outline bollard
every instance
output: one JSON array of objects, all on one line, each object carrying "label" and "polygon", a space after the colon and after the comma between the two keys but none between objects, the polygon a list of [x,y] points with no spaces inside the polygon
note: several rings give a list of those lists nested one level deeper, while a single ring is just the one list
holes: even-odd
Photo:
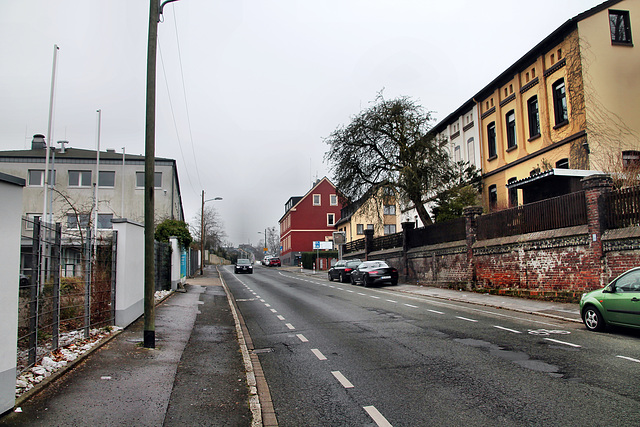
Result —
[{"label": "bollard", "polygon": [[314,261],[313,266],[313,274],[315,274],[316,268],[316,264]]}]

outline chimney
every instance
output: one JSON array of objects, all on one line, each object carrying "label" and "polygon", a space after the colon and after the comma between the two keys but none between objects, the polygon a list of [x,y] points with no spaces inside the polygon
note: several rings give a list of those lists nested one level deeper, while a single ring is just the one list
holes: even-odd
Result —
[{"label": "chimney", "polygon": [[38,149],[44,149],[46,146],[45,140],[45,136],[41,134],[35,134],[33,137],[32,141],[32,145],[31,150]]},{"label": "chimney", "polygon": [[58,145],[59,144],[61,145],[60,154],[64,154],[66,151],[65,143],[66,144],[70,143],[68,142],[70,141],[63,140],[62,141],[58,141]]},{"label": "chimney", "polygon": [[105,151],[108,153],[115,153],[115,149],[111,148],[109,148]]}]

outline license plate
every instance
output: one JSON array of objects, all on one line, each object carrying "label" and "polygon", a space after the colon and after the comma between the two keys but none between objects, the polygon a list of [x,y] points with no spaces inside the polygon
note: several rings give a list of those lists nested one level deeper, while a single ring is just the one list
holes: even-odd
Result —
[{"label": "license plate", "polygon": [[391,276],[382,276],[383,281],[385,279],[391,279]]}]

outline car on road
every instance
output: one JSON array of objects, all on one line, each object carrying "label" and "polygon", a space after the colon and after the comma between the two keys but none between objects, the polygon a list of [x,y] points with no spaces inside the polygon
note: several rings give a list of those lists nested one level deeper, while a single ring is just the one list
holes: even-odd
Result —
[{"label": "car on road", "polygon": [[338,280],[341,282],[349,282],[350,280],[351,273],[358,265],[363,262],[359,259],[352,260],[342,260],[338,261],[335,265],[328,270],[328,281]]},{"label": "car on road", "polygon": [[277,257],[271,257],[269,261],[269,266],[276,266],[280,267],[281,265],[281,260]]},{"label": "car on road", "polygon": [[636,267],[625,272],[613,280],[604,288],[583,294],[579,305],[582,318],[587,329],[593,331],[602,331],[609,325],[614,325],[635,328],[640,328],[640,267]]},{"label": "car on road", "polygon": [[267,266],[269,265],[269,260],[273,257],[268,255],[264,257],[262,261],[262,265]]},{"label": "car on road", "polygon": [[362,284],[366,287],[378,284],[388,283],[392,285],[397,285],[398,281],[398,270],[390,266],[384,261],[366,261],[359,264],[351,273],[350,280],[352,284]]},{"label": "car on road", "polygon": [[250,260],[248,259],[239,259],[236,261],[235,268],[235,274],[238,274],[242,272],[252,274],[253,272],[253,266]]}]

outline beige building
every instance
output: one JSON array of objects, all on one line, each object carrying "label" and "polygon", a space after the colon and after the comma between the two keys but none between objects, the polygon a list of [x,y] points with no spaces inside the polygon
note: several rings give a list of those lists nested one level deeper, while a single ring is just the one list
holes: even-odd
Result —
[{"label": "beige building", "polygon": [[616,172],[640,162],[640,54],[633,45],[634,24],[640,23],[640,0],[618,0],[606,2],[570,19],[523,56],[472,98],[478,103],[483,177],[483,203],[486,209],[498,209],[568,193],[574,190],[580,178],[596,170]]},{"label": "beige building", "polygon": [[335,225],[336,230],[345,233],[345,243],[364,238],[364,229],[374,229],[373,237],[377,237],[396,233],[401,231],[401,216],[400,207],[394,194],[387,189],[378,189],[377,193],[374,197],[371,191],[363,196],[359,201],[350,204],[343,208],[341,212],[341,218]]},{"label": "beige building", "polygon": [[[79,226],[85,228],[89,223],[93,223],[94,201],[94,185],[98,184],[98,229],[110,229],[112,218],[126,218],[144,224],[144,156],[126,154],[123,160],[123,154],[108,150],[100,153],[98,176],[96,181],[96,151],[57,145],[54,156],[50,155],[49,170],[53,170],[51,177],[52,189],[47,197],[48,201],[48,216],[52,221],[61,223],[64,231],[78,230]],[[44,138],[40,135],[35,135],[31,150],[6,151],[0,152],[0,171],[26,180],[23,196],[23,214],[29,217],[42,217],[43,211],[45,184],[45,157]],[[156,223],[168,218],[180,220],[184,219],[176,162],[171,159],[155,158],[155,209]]]}]

